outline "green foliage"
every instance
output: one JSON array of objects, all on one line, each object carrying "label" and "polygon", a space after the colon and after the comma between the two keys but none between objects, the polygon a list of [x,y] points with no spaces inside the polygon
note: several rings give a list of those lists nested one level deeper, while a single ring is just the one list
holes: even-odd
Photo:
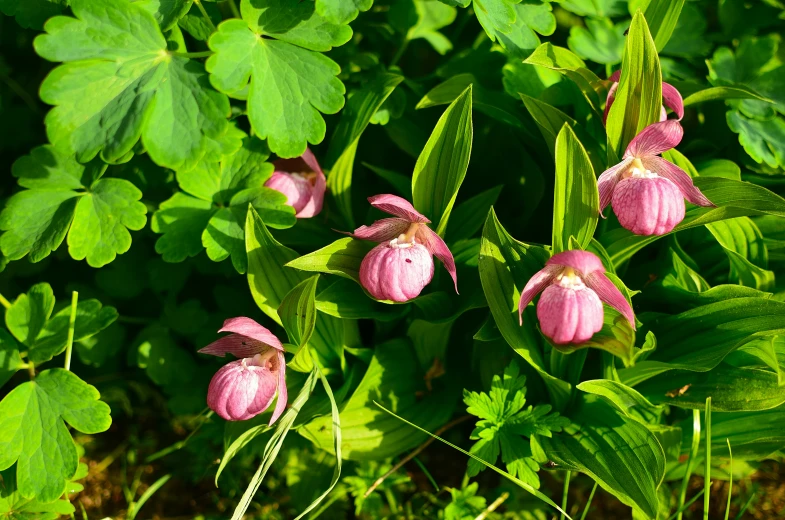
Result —
[{"label": "green foliage", "polygon": [[[519,376],[519,368],[514,363],[504,370],[503,376],[494,376],[489,393],[478,393],[465,390],[463,399],[469,413],[480,418],[470,438],[477,441],[469,451],[493,465],[500,453],[509,473],[538,489],[540,482],[537,473],[539,466],[533,457],[530,445],[525,438],[529,438],[536,434],[550,437],[553,432],[559,432],[570,422],[556,412],[551,413],[551,405],[526,406],[526,376]],[[484,466],[470,459],[466,473],[471,477],[483,470]]]},{"label": "green foliage", "polygon": [[[227,120],[230,110],[228,98],[212,90],[201,64],[167,50],[167,43],[154,17],[142,7],[127,0],[71,0],[71,8],[76,18],[66,17],[56,18],[47,25],[47,33],[35,39],[36,52],[47,60],[64,63],[48,76],[41,87],[41,97],[47,104],[56,105],[46,117],[47,135],[53,144],[76,154],[77,161],[86,162],[98,155],[108,163],[123,162],[129,158],[140,139],[153,160],[159,164],[174,169],[189,169],[203,159],[219,160],[221,155],[232,153],[240,147],[240,138]],[[130,31],[135,38],[118,38],[117,34]]]},{"label": "green foliage", "polygon": [[76,448],[65,423],[83,433],[95,434],[107,430],[111,423],[108,404],[98,401],[99,395],[97,390],[66,370],[56,368],[41,372],[35,380],[19,385],[0,402],[0,415],[8,419],[0,433],[0,468],[6,469],[17,463],[17,489],[21,496],[47,502],[55,501],[66,489],[66,482],[76,474],[78,463]]},{"label": "green foliage", "polygon": [[126,179],[101,178],[106,168],[95,161],[84,165],[50,145],[34,148],[30,155],[22,157],[14,163],[12,172],[22,187],[27,188],[11,197],[0,215],[0,230],[6,231],[0,239],[0,247],[5,255],[14,261],[28,254],[31,262],[41,261],[58,248],[67,235],[70,255],[77,260],[86,259],[91,267],[100,267],[113,261],[117,254],[126,253],[131,246],[131,236],[128,230],[139,230],[145,226],[147,208],[139,200],[143,193]]},{"label": "green foliage", "polygon": [[152,217],[152,230],[163,235],[156,243],[156,250],[167,262],[181,262],[205,249],[209,258],[214,261],[221,261],[230,257],[235,268],[241,274],[245,273],[247,266],[244,230],[247,210],[250,203],[270,227],[280,228],[291,227],[296,221],[293,208],[286,205],[286,196],[262,185],[272,175],[273,165],[264,161],[270,156],[263,141],[250,137],[246,137],[240,150],[217,163],[203,162],[194,168],[186,171],[178,171],[176,176],[179,187],[183,190],[160,204],[159,209]]},{"label": "green foliage", "polygon": [[345,88],[336,75],[341,71],[337,64],[320,53],[347,42],[353,33],[348,26],[332,24],[321,17],[312,2],[299,2],[296,8],[283,8],[284,0],[242,0],[241,9],[244,20],[232,20],[222,24],[209,40],[210,47],[215,53],[206,63],[211,82],[219,91],[231,94],[248,87],[248,116],[255,133],[260,137],[267,139],[271,150],[282,157],[297,157],[305,151],[307,143],[318,144],[323,140],[327,126],[319,113],[335,114],[343,107]]}]

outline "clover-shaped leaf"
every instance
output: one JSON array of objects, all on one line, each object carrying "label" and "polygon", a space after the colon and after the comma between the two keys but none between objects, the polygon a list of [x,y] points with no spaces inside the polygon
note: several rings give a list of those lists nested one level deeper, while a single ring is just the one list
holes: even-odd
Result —
[{"label": "clover-shaped leaf", "polygon": [[166,41],[154,16],[141,5],[124,0],[71,0],[71,7],[76,18],[56,17],[46,24],[47,33],[36,38],[34,45],[37,53],[48,60],[66,62],[50,73],[41,86],[40,95],[45,102],[55,106],[46,117],[47,136],[54,145],[75,153],[78,162],[87,162],[99,154],[107,162],[123,162],[132,152],[140,139],[152,159],[161,165],[175,169],[188,169],[203,159],[219,160],[222,155],[234,152],[240,145],[240,136],[227,119],[230,114],[229,98],[210,87],[207,75],[200,63],[168,51]]},{"label": "clover-shaped leaf", "polygon": [[331,24],[318,15],[313,2],[292,2],[284,0],[243,0],[241,6],[243,20],[234,19],[223,22],[209,41],[210,48],[215,52],[206,63],[212,84],[221,92],[234,93],[247,87],[248,116],[255,135],[267,139],[271,150],[282,157],[290,158],[302,155],[308,143],[317,144],[324,139],[326,127],[320,112],[333,115],[343,107],[345,88],[337,76],[341,68],[333,61],[320,53],[347,42],[351,37],[352,31],[348,26]]},{"label": "clover-shaped leaf", "polygon": [[193,0],[129,0],[151,13],[160,26],[162,31],[168,31],[187,13],[193,4]]},{"label": "clover-shaped leaf", "polygon": [[28,254],[31,262],[38,262],[58,248],[67,235],[70,255],[77,260],[86,259],[91,267],[100,267],[114,260],[116,255],[126,252],[131,246],[130,230],[141,230],[146,222],[146,206],[140,202],[142,192],[126,179],[101,178],[103,173],[98,160],[85,165],[78,163],[76,159],[51,146],[47,145],[33,149],[30,155],[22,157],[13,164],[12,173],[26,190],[20,191],[9,198],[0,216],[0,230],[6,231],[0,238],[0,248],[9,259],[16,260]]},{"label": "clover-shaped leaf", "polygon": [[265,161],[270,155],[264,142],[252,137],[247,137],[239,151],[217,163],[205,162],[190,170],[177,173],[177,181],[182,190],[161,204],[152,218],[152,231],[163,234],[156,243],[156,250],[168,262],[180,262],[206,249],[209,258],[215,261],[221,261],[231,256],[234,267],[241,273],[245,272],[247,263],[244,228],[248,204],[253,205],[264,218],[266,225],[277,228],[292,227],[296,222],[294,209],[286,204],[286,196],[262,185],[273,173],[273,165]]},{"label": "clover-shaped leaf", "polygon": [[0,431],[0,469],[4,470],[17,463],[17,487],[19,494],[27,498],[36,498],[43,502],[56,500],[65,491],[67,481],[76,474],[78,463],[77,449],[65,423],[82,433],[93,434],[106,431],[111,423],[109,405],[98,400],[100,396],[96,389],[71,372],[60,368],[55,368],[39,373],[34,380],[19,385],[0,402],[0,417],[4,418],[3,427]]},{"label": "clover-shaped leaf", "polygon": [[334,24],[345,24],[355,19],[358,15],[360,11],[368,11],[372,5],[373,0],[316,0],[316,12],[327,21]]},{"label": "clover-shaped leaf", "polygon": [[[55,308],[55,299],[51,287],[46,282],[34,286],[25,294],[21,294],[6,312],[5,319],[8,330],[26,348],[28,358],[35,363],[45,362],[64,351],[68,340],[68,332],[71,310],[69,305],[52,315]],[[107,327],[117,319],[118,315],[115,308],[108,306],[104,307],[100,302],[94,299],[78,301],[74,333],[74,341],[80,341],[89,338]]]},{"label": "clover-shaped leaf", "polygon": [[621,63],[625,40],[624,33],[629,27],[629,21],[625,21],[615,24],[608,18],[596,19],[586,19],[586,27],[578,26],[571,27],[568,45],[579,57],[599,63],[613,65]]}]

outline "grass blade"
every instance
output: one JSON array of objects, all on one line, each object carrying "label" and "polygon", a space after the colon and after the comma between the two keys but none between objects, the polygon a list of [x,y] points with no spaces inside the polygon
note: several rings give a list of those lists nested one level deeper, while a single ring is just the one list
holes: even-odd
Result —
[{"label": "grass blade", "polygon": [[682,520],[687,488],[688,484],[698,452],[700,444],[700,434],[701,428],[700,415],[700,411],[696,409],[693,412],[693,430],[692,443],[685,473],[680,490],[679,499],[679,507],[677,520]]},{"label": "grass blade", "polygon": [[744,514],[751,504],[754,498],[755,498],[755,494],[753,493],[745,504],[740,511],[736,517],[735,520],[742,520]]},{"label": "grass blade", "polygon": [[374,401],[375,405],[387,413],[416,429],[428,435],[462,453],[468,456],[509,480],[555,509],[569,520],[573,520],[565,511],[545,495],[537,489],[478,457],[445,440],[410,422],[382,406],[378,402]]},{"label": "grass blade", "polygon": [[277,456],[289,431],[302,407],[309,398],[316,384],[316,370],[312,370],[295,400],[279,420],[275,431],[265,447],[261,464],[252,478],[233,514],[232,520],[242,520],[251,502],[273,462]]},{"label": "grass blade", "polygon": [[730,466],[729,473],[730,477],[728,493],[728,497],[726,507],[725,520],[728,520],[729,518],[731,503],[733,484],[733,462],[731,446],[729,441],[730,440],[726,438],[727,445],[729,450],[730,460]]},{"label": "grass blade", "polygon": [[705,414],[706,434],[705,458],[704,481],[704,506],[703,519],[708,520],[709,516],[710,497],[711,477],[711,397],[707,397],[706,402]]},{"label": "grass blade", "polygon": [[341,447],[342,443],[340,418],[338,406],[330,386],[326,378],[320,369],[317,362],[314,360],[314,367],[321,381],[330,401],[332,414],[333,427],[334,447],[336,458],[336,465],[331,483],[326,491],[313,501],[295,520],[299,520],[315,508],[332,492],[340,477],[342,465],[342,460]]},{"label": "grass blade", "polygon": [[[571,477],[571,471],[568,470],[566,474],[565,481],[564,481],[562,497],[561,506],[562,510],[566,510],[567,506],[569,486]],[[564,516],[563,512],[560,516],[560,520],[563,520]]]},{"label": "grass blade", "polygon": [[144,505],[162,486],[166,484],[171,477],[171,474],[167,474],[155,481],[142,495],[139,500],[133,503],[131,510],[128,515],[128,520],[133,520]]},{"label": "grass blade", "polygon": [[580,520],[585,520],[587,514],[589,510],[595,493],[598,486],[598,483],[595,481],[591,491],[583,512],[580,518]]},{"label": "grass blade", "polygon": [[699,498],[703,495],[705,490],[700,490],[696,495],[691,498],[688,502],[680,507],[677,512],[670,516],[667,520],[674,520],[677,516],[680,518],[684,511],[695,502]]}]

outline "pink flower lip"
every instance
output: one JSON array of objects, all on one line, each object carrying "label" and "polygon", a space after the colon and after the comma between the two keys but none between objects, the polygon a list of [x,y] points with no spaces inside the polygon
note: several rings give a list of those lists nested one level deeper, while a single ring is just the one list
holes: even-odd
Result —
[{"label": "pink flower lip", "polygon": [[226,364],[213,376],[208,389],[207,403],[210,408],[224,419],[232,421],[247,420],[266,410],[277,393],[278,399],[270,421],[272,425],[285,410],[288,399],[285,377],[285,362],[283,345],[273,333],[250,318],[239,317],[226,320],[220,332],[234,332],[217,340],[198,352],[223,357],[228,353],[239,359]]},{"label": "pink flower lip", "polygon": [[417,296],[432,279],[434,267],[431,255],[435,256],[442,262],[452,278],[457,292],[457,272],[453,256],[447,245],[440,236],[428,227],[430,220],[420,213],[406,199],[390,194],[382,194],[368,198],[371,205],[394,216],[389,218],[378,220],[369,226],[361,226],[352,233],[346,233],[355,238],[381,243],[367,254],[361,265],[360,281],[363,286],[374,298],[403,302]]},{"label": "pink flower lip", "polygon": [[629,303],[619,290],[605,274],[605,269],[599,257],[587,251],[571,250],[553,256],[542,270],[538,271],[528,282],[521,293],[519,304],[519,318],[522,325],[524,308],[539,294],[543,293],[537,306],[537,313],[542,332],[556,344],[583,343],[602,328],[604,314],[602,303],[606,303],[621,313],[628,321],[633,329],[636,329],[634,313]]},{"label": "pink flower lip", "polygon": [[[598,187],[600,198],[600,214],[611,203],[622,226],[634,233],[646,235],[653,234],[660,235],[669,232],[684,219],[683,200],[677,203],[675,199],[680,198],[698,206],[713,207],[713,203],[696,187],[688,174],[678,166],[662,158],[660,154],[675,147],[682,139],[683,129],[677,120],[667,120],[650,125],[642,130],[628,145],[621,162],[609,168],[598,177]],[[619,184],[626,179],[633,181]]]},{"label": "pink flower lip", "polygon": [[265,186],[283,193],[287,198],[287,204],[295,209],[297,218],[308,218],[316,216],[322,209],[324,196],[326,189],[326,178],[315,157],[309,148],[301,157],[292,159],[281,159],[274,161],[275,170],[272,176],[265,182]]}]

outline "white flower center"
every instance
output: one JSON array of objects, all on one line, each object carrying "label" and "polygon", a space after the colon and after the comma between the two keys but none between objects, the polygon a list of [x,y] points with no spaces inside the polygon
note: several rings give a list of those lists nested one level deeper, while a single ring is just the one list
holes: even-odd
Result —
[{"label": "white flower center", "polygon": [[555,282],[561,287],[573,290],[582,290],[586,288],[585,284],[579,275],[571,268],[567,267],[562,273],[557,276]]},{"label": "white flower center", "polygon": [[397,238],[393,239],[389,243],[390,247],[394,249],[404,249],[412,247],[417,243],[413,235],[407,242],[406,234],[400,234]]},{"label": "white flower center", "polygon": [[660,177],[658,174],[647,169],[642,170],[636,167],[630,171],[630,177],[637,178],[647,178],[647,179]]}]

